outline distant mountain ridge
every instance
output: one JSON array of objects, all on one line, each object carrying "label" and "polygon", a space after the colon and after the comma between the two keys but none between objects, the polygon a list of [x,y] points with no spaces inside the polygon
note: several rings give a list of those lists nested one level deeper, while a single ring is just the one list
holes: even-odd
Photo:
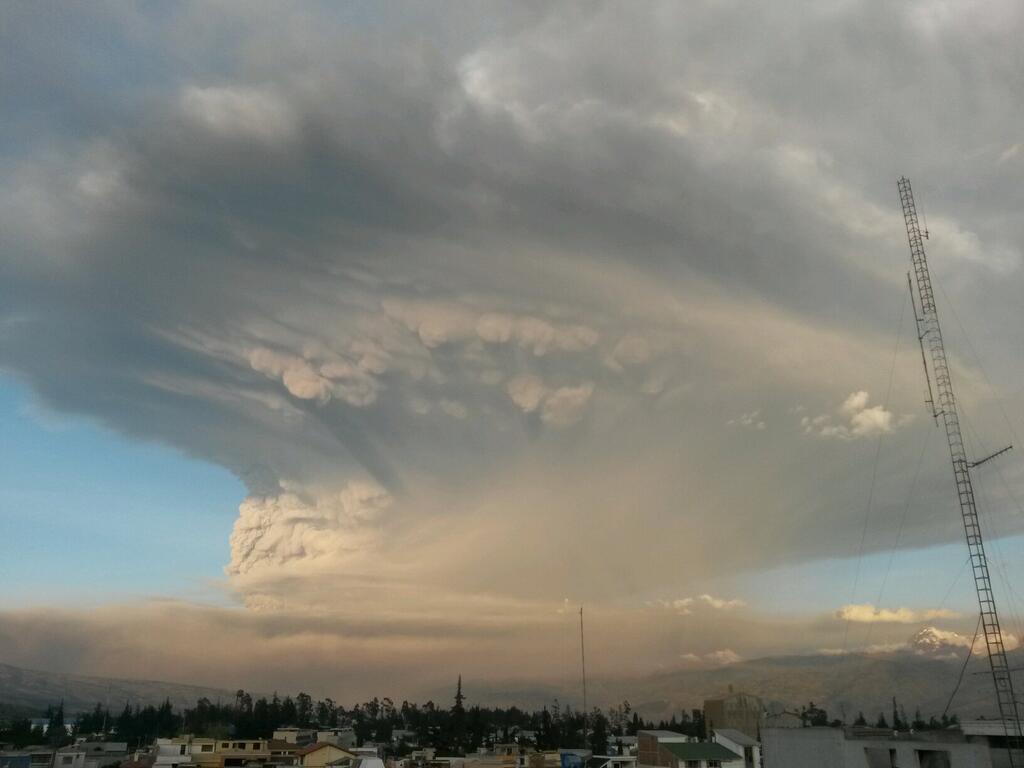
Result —
[{"label": "distant mountain ridge", "polygon": [[[868,654],[778,656],[743,661],[714,668],[686,668],[631,678],[601,678],[598,674],[589,679],[589,704],[606,708],[628,700],[645,719],[665,719],[702,706],[705,699],[719,696],[731,688],[755,695],[772,707],[793,709],[812,701],[836,717],[852,721],[861,710],[872,721],[883,711],[888,719],[894,695],[910,717],[918,707],[925,718],[943,712],[955,687],[970,638],[926,627],[899,650]],[[193,706],[199,698],[226,701],[234,698],[234,690],[157,681],[119,679],[28,670],[0,663],[0,711],[26,713],[43,711],[49,705],[62,699],[69,714],[90,709],[98,702],[107,702],[115,713],[128,702],[145,706],[169,699],[177,710]],[[469,703],[537,709],[558,702],[577,708],[581,705],[578,688],[523,680],[485,681],[464,677],[464,687]],[[950,711],[971,719],[996,713],[983,649],[971,659]],[[398,695],[423,702],[430,698],[444,707],[454,694],[454,688],[438,688],[419,692],[380,691],[377,695]],[[1011,651],[1011,666],[1022,666],[1024,651]]]},{"label": "distant mountain ridge", "polygon": [[0,703],[7,711],[22,714],[41,711],[52,704],[63,700],[66,712],[71,714],[92,709],[96,703],[108,703],[112,712],[118,713],[127,702],[144,706],[149,704],[158,705],[168,698],[176,709],[193,706],[199,698],[206,697],[212,701],[234,699],[235,692],[217,688],[160,681],[133,680],[31,670],[0,663]]}]

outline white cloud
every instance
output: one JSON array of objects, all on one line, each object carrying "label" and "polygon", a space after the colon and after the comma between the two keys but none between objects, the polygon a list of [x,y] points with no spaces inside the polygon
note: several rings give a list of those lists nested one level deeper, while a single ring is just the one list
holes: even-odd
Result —
[{"label": "white cloud", "polygon": [[959,614],[948,609],[932,609],[916,610],[904,607],[893,609],[880,608],[870,604],[848,604],[836,611],[835,618],[858,623],[916,623],[941,618],[956,618]]},{"label": "white cloud", "polygon": [[718,666],[724,666],[737,663],[742,661],[742,656],[727,648],[714,651],[707,654],[703,657],[705,661]]},{"label": "white cloud", "polygon": [[715,610],[727,611],[746,606],[745,601],[738,599],[726,599],[715,597],[706,593],[695,597],[688,597],[669,600],[648,601],[648,606],[673,610],[681,615],[689,615],[693,613],[693,608],[699,604],[703,605]]},{"label": "white cloud", "polygon": [[578,386],[558,388],[545,398],[541,414],[542,422],[557,427],[567,427],[580,421],[583,417],[594,390],[594,384],[586,383]]},{"label": "white cloud", "polygon": [[263,567],[273,568],[289,563],[308,563],[323,559],[335,565],[347,554],[358,551],[373,540],[374,525],[392,502],[391,496],[378,486],[364,482],[351,482],[339,492],[310,500],[294,493],[282,493],[276,496],[250,496],[239,506],[239,515],[231,535],[231,561],[225,569],[229,575],[241,575]]},{"label": "white cloud", "polygon": [[540,378],[531,374],[522,374],[508,381],[506,387],[507,394],[517,406],[526,413],[531,413],[537,410],[545,395],[547,390]]},{"label": "white cloud", "polygon": [[850,440],[888,433],[911,422],[914,416],[908,415],[896,416],[881,405],[869,406],[869,392],[860,390],[850,394],[837,409],[835,415],[823,414],[814,417],[803,416],[799,422],[804,434],[843,440]]},{"label": "white cloud", "polygon": [[245,135],[266,140],[285,138],[294,131],[294,116],[282,99],[271,92],[248,87],[209,87],[187,86],[180,93],[180,105],[185,114],[214,132],[226,135]]},{"label": "white cloud", "polygon": [[759,409],[746,413],[744,413],[737,417],[726,422],[727,426],[738,426],[761,431],[767,428],[765,421],[761,418]]}]

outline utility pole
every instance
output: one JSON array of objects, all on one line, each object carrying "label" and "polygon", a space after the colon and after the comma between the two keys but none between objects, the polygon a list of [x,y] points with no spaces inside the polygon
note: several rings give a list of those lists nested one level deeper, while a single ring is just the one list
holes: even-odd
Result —
[{"label": "utility pole", "polygon": [[[910,287],[912,301],[916,299],[914,308],[918,334],[929,392],[928,408],[937,425],[941,418],[946,433],[958,497],[971,563],[981,619],[999,710],[1005,731],[1010,768],[1024,768],[1024,735],[994,597],[970,470],[1005,450],[971,463],[966,453],[928,266],[916,207],[909,179],[902,177],[897,182],[908,236],[914,280]],[[926,358],[930,358],[931,371]]]},{"label": "utility pole", "polygon": [[579,610],[580,622],[581,665],[582,671],[583,720],[583,747],[586,748],[587,740],[587,719],[589,714],[587,704],[586,674],[585,657],[584,631],[583,614],[583,606],[581,605]]}]

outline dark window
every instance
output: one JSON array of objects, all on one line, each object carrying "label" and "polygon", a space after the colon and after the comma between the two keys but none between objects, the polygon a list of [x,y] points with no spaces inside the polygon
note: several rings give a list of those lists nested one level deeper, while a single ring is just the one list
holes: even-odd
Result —
[{"label": "dark window", "polygon": [[918,764],[921,768],[951,768],[951,760],[950,753],[945,750],[917,750]]},{"label": "dark window", "polygon": [[896,753],[894,749],[873,747],[865,747],[865,754],[868,768],[894,768],[896,765]]}]

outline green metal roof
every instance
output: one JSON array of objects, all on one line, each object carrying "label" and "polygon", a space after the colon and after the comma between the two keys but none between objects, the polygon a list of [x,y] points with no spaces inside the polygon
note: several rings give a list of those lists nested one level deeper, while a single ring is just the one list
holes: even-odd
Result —
[{"label": "green metal roof", "polygon": [[712,742],[691,742],[689,743],[661,743],[661,747],[667,750],[680,760],[715,760],[726,761],[743,760],[740,756],[720,744]]}]

